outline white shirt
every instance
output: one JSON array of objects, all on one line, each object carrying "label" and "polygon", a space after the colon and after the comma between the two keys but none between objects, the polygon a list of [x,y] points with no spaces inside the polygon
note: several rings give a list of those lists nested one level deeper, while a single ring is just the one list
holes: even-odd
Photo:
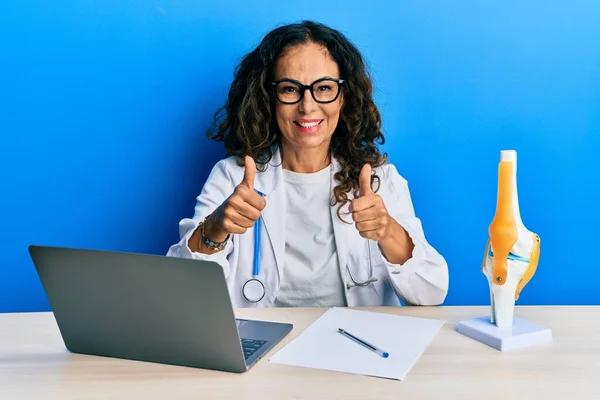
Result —
[{"label": "white shirt", "polygon": [[275,306],[346,306],[342,280],[339,267],[330,209],[331,177],[331,169],[329,166],[315,173],[297,173],[283,169],[284,184],[286,193],[285,254],[280,288],[275,301]]}]

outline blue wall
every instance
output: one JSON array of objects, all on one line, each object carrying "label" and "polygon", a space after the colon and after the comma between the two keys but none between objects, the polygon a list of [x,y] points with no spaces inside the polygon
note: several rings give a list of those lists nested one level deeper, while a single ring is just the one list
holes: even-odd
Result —
[{"label": "blue wall", "polygon": [[538,272],[521,296],[519,304],[600,304],[597,286],[600,269],[592,256],[598,236],[593,227],[600,225],[598,168],[592,163],[600,148],[600,7],[596,1],[406,2],[304,1],[301,6],[274,0],[256,2],[160,1],[70,1],[56,2],[9,0],[0,6],[0,251],[0,311],[49,310],[48,304],[26,250],[31,243],[164,254],[178,238],[177,221],[193,213],[194,200],[214,163],[224,154],[220,147],[203,136],[214,110],[223,103],[235,64],[268,31],[279,24],[312,17],[344,31],[359,46],[371,67],[388,140],[384,149],[410,184],[417,213],[421,217],[429,240],[448,259],[452,281],[446,304],[489,304],[487,284],[479,269],[489,223],[494,213],[498,155],[501,148],[519,151],[519,186],[522,215],[527,226],[542,236],[542,251]]}]

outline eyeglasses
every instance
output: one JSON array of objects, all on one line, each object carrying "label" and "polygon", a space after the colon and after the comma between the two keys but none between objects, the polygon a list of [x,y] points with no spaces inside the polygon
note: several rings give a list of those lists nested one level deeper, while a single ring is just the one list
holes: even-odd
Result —
[{"label": "eyeglasses", "polygon": [[345,81],[341,79],[325,78],[321,78],[308,85],[304,85],[298,81],[290,79],[283,79],[271,83],[275,88],[276,97],[282,104],[294,104],[298,103],[303,99],[305,91],[308,89],[316,102],[324,104],[333,102],[337,99],[340,93],[340,87]]}]

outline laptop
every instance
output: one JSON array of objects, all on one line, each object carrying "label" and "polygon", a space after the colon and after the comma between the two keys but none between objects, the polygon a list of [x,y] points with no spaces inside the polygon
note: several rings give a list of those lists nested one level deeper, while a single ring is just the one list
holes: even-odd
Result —
[{"label": "laptop", "polygon": [[245,372],[294,328],[292,324],[247,320],[236,320],[222,267],[214,262],[162,256],[45,246],[30,246],[29,251],[53,312],[66,347],[70,352],[233,372]]}]

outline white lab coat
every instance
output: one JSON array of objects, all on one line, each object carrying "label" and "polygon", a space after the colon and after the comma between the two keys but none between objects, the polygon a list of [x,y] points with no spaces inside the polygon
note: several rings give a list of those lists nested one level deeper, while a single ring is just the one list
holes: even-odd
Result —
[{"label": "white lab coat", "polygon": [[[448,268],[444,259],[426,240],[420,221],[415,215],[407,183],[392,164],[386,164],[375,170],[380,179],[380,187],[377,192],[382,198],[389,213],[409,234],[415,245],[412,257],[402,265],[392,264],[387,261],[374,241],[362,238],[354,224],[343,223],[337,216],[337,204],[331,207],[335,240],[340,271],[348,306],[400,305],[399,298],[407,305],[439,305],[444,301],[448,288]],[[277,149],[266,171],[256,173],[255,188],[265,194],[266,206],[262,213],[259,278],[264,284],[266,293],[262,300],[257,303],[248,302],[242,295],[242,286],[252,277],[254,250],[254,229],[249,229],[243,234],[232,234],[224,250],[210,255],[191,252],[187,244],[189,239],[200,223],[232,194],[235,188],[243,180],[244,168],[237,165],[234,157],[221,160],[215,165],[198,197],[193,218],[185,218],[179,223],[180,241],[170,247],[167,255],[178,257],[215,261],[223,267],[232,301],[233,307],[272,307],[277,296],[284,267],[286,207],[286,198],[280,154]],[[368,244],[371,246],[371,261],[377,281],[364,287],[356,286],[348,288],[346,284],[350,280],[346,266],[351,269],[354,279],[360,283],[368,278],[369,267]],[[333,176],[341,167],[334,158],[332,172],[333,188],[339,184]],[[348,212],[349,202],[341,210]],[[351,215],[345,215],[346,221],[351,221]],[[309,204],[305,212],[310,212]],[[349,200],[354,197],[349,193]]]}]

